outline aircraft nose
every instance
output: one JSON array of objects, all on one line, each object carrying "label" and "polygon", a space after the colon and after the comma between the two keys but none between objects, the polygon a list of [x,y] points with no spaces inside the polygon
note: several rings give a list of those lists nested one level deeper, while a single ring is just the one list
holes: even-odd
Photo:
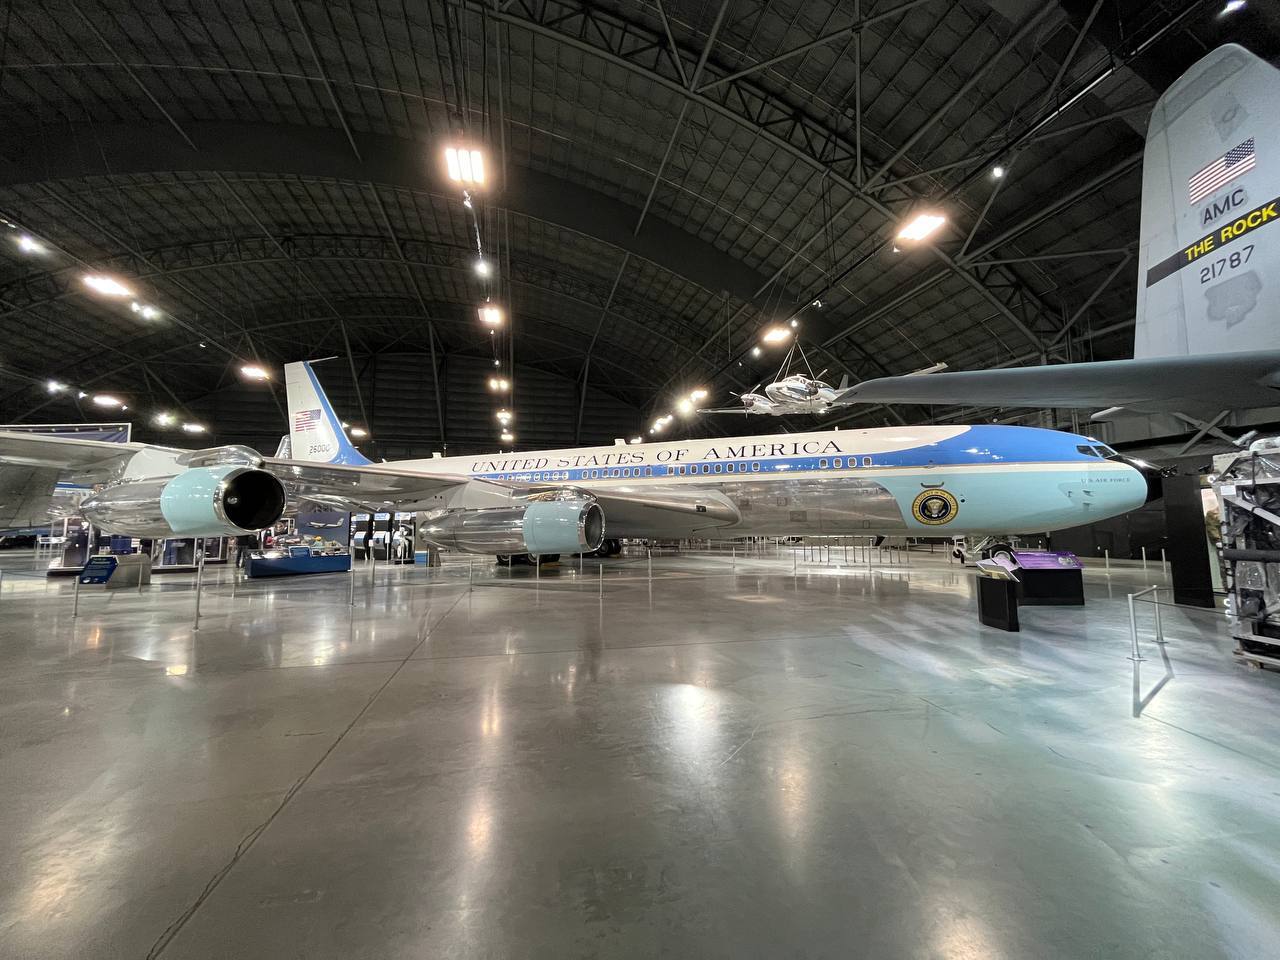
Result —
[{"label": "aircraft nose", "polygon": [[1147,490],[1145,504],[1162,498],[1163,492],[1163,479],[1168,473],[1168,468],[1161,468],[1147,461],[1136,458],[1118,455],[1115,459],[1133,468],[1141,474],[1146,484]]}]

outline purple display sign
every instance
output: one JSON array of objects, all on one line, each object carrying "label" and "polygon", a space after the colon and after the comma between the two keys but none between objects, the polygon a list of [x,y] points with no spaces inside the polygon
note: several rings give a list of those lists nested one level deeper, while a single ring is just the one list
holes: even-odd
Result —
[{"label": "purple display sign", "polygon": [[1014,556],[1019,566],[1025,569],[1082,569],[1082,564],[1078,557],[1069,551],[1028,551],[1014,550]]}]

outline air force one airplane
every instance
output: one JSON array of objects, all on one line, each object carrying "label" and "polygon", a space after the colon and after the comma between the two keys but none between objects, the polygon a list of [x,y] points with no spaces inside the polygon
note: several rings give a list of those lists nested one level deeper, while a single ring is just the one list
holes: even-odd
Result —
[{"label": "air force one airplane", "polygon": [[1216,48],[1190,68],[1158,100],[1149,119],[1144,157],[1134,359],[881,378],[862,382],[841,393],[838,403],[863,402],[1016,406],[1124,408],[1138,412],[1176,412],[1199,415],[1280,404],[1280,304],[1275,287],[1280,274],[1280,71],[1240,46],[1231,44]]},{"label": "air force one airplane", "polygon": [[978,535],[1031,533],[1066,528],[1122,514],[1159,495],[1159,471],[1083,436],[1043,429],[1011,426],[919,426],[566,449],[371,463],[351,445],[309,363],[286,364],[291,457],[267,457],[240,445],[191,450],[0,431],[0,528],[30,521],[15,511],[39,509],[59,480],[96,486],[80,507],[84,516],[106,532],[141,537],[238,535],[263,528],[278,520],[290,499],[343,510],[393,509],[424,513],[419,534],[442,548],[501,556],[570,554],[598,550],[605,538],[716,537],[873,534]]}]

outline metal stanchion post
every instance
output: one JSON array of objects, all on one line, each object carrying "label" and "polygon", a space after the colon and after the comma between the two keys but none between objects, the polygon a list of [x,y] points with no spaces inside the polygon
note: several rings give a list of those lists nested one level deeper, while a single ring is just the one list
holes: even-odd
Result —
[{"label": "metal stanchion post", "polygon": [[736,572],[736,546],[731,548],[731,572]]},{"label": "metal stanchion post", "polygon": [[354,560],[349,565],[349,598],[348,605],[353,608],[355,604],[354,596],[355,590],[356,574]]},{"label": "metal stanchion post", "polygon": [[73,610],[72,617],[73,619],[78,617],[78,606],[79,592],[82,572],[76,574],[75,580],[73,602]]},{"label": "metal stanchion post", "polygon": [[1141,554],[1142,568],[1145,572],[1147,569],[1147,557],[1146,550],[1145,546],[1140,548]]},{"label": "metal stanchion post", "polygon": [[195,589],[195,605],[193,625],[193,631],[199,630],[201,592],[204,566],[204,551],[201,549],[197,563]]},{"label": "metal stanchion post", "polygon": [[1109,576],[1109,549],[1104,549],[1104,561],[1105,571]]},{"label": "metal stanchion post", "polygon": [[1153,598],[1154,604],[1155,630],[1155,642],[1162,645],[1166,643],[1163,633],[1162,618],[1159,589],[1156,585],[1152,585]]},{"label": "metal stanchion post", "polygon": [[474,581],[474,562],[473,558],[469,558],[468,567],[468,590],[472,592]]},{"label": "metal stanchion post", "polygon": [[540,572],[541,568],[540,555],[533,555],[532,557],[535,568],[535,580],[540,580]]},{"label": "metal stanchion post", "polygon": [[647,547],[647,565],[648,579],[652,581],[652,549]]},{"label": "metal stanchion post", "polygon": [[601,563],[599,567],[599,575],[598,579],[599,587],[599,596],[602,601],[603,597],[603,588],[604,574],[603,563]]},{"label": "metal stanchion post", "polygon": [[1130,593],[1127,597],[1131,634],[1131,655],[1129,659],[1135,662],[1139,662],[1143,661],[1138,649],[1138,638],[1135,605],[1135,595]]}]

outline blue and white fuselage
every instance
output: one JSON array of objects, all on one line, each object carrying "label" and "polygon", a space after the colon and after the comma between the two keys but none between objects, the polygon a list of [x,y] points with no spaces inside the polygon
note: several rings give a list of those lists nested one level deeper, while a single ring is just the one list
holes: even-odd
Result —
[{"label": "blue and white fuselage", "polygon": [[[601,496],[704,492],[737,509],[736,522],[718,525],[717,535],[750,536],[885,534],[983,535],[1045,532],[1089,523],[1128,512],[1149,500],[1149,477],[1099,442],[1083,436],[1039,428],[982,425],[901,427],[520,452],[397,462],[397,468],[532,486],[574,488]],[[609,521],[610,537],[661,535],[624,516]]]}]

